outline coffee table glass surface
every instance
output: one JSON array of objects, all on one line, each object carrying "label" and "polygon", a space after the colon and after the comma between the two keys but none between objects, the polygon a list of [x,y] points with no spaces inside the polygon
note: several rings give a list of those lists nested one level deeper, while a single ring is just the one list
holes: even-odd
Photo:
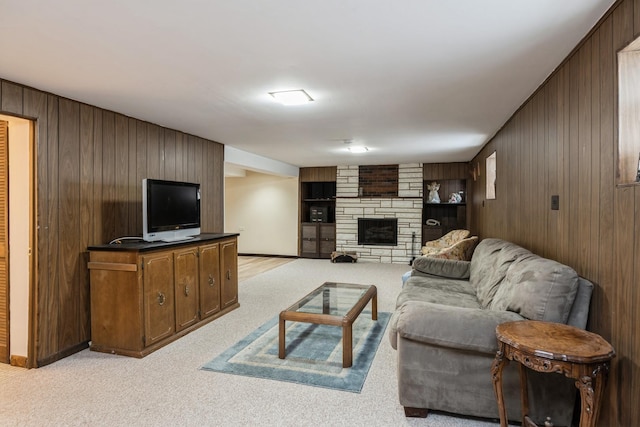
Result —
[{"label": "coffee table glass surface", "polygon": [[364,285],[341,283],[327,282],[322,285],[289,307],[286,311],[293,311],[303,313],[318,314],[322,314],[334,316],[346,316],[348,313],[365,294],[369,290],[370,286]]},{"label": "coffee table glass surface", "polygon": [[330,282],[326,282],[319,287],[280,313],[279,320],[279,358],[284,359],[286,355],[286,338],[285,321],[291,321],[338,326],[343,328],[343,367],[350,367],[352,363],[352,324],[371,300],[371,312],[373,320],[377,320],[377,288],[373,285],[366,285]]}]

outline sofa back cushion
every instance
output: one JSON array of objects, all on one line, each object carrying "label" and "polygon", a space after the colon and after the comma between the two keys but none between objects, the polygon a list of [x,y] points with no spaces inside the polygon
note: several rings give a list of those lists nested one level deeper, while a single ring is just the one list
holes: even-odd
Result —
[{"label": "sofa back cushion", "polygon": [[530,255],[531,252],[515,244],[498,239],[483,239],[476,247],[471,259],[470,270],[470,283],[476,290],[476,296],[482,308],[488,308],[498,288],[502,282],[510,265],[520,257]]},{"label": "sofa back cushion", "polygon": [[572,268],[554,261],[531,254],[519,258],[511,263],[501,284],[497,289],[489,307],[492,310],[502,311],[506,310],[515,312],[528,319],[533,320],[566,323],[572,308],[579,284],[579,278],[577,274]]}]

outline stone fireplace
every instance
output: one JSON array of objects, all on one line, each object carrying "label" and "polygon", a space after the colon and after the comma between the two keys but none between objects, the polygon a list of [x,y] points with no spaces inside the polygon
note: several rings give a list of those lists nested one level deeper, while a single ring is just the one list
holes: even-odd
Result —
[{"label": "stone fireplace", "polygon": [[[338,166],[337,171],[336,206],[336,251],[354,251],[358,254],[359,262],[409,263],[420,251],[421,228],[423,201],[423,168],[421,163],[400,164],[398,168],[398,197],[359,197],[359,166]],[[396,223],[396,242],[372,244],[368,243],[359,243],[358,223],[360,218],[371,219],[393,219]]]}]

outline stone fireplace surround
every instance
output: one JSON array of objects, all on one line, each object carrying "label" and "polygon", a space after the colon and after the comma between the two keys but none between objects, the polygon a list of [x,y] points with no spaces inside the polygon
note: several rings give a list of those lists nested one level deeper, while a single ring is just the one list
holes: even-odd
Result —
[{"label": "stone fireplace surround", "polygon": [[[398,170],[398,197],[359,197],[359,166],[337,166],[336,209],[336,251],[355,251],[358,255],[359,262],[375,262],[409,264],[413,257],[418,255],[420,251],[421,230],[423,199],[423,163],[415,163],[411,164],[400,164]],[[398,218],[397,242],[396,246],[369,245],[358,245],[358,218]],[[412,233],[416,234],[412,249]]]}]

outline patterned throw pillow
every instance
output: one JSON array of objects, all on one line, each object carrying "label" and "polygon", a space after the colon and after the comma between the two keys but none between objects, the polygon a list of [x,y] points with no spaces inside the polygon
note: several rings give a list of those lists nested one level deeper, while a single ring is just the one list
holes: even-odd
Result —
[{"label": "patterned throw pillow", "polygon": [[456,260],[461,260],[466,261],[470,260],[474,248],[478,241],[478,236],[474,236],[469,238],[462,240],[450,247],[433,253],[427,254],[426,256],[437,258]]}]

